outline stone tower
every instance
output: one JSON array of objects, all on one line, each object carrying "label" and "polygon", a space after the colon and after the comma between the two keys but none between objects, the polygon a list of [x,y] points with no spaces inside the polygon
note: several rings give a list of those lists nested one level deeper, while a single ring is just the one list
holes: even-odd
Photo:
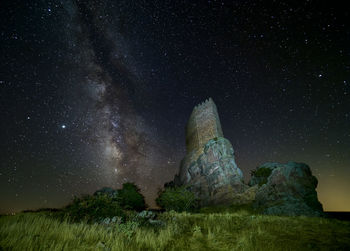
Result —
[{"label": "stone tower", "polygon": [[196,195],[200,200],[201,206],[205,205],[227,203],[231,203],[233,199],[238,193],[242,193],[246,187],[242,181],[243,175],[241,171],[235,163],[234,150],[229,140],[224,138],[216,106],[211,98],[195,107],[189,119],[186,129],[186,155],[181,163],[179,173],[169,185],[181,186],[184,185]]},{"label": "stone tower", "polygon": [[217,108],[211,97],[205,101],[199,105],[195,106],[190,117],[186,127],[186,149],[188,153],[199,150],[198,154],[200,154],[206,143],[211,139],[219,137],[223,137],[223,134],[218,114]]}]

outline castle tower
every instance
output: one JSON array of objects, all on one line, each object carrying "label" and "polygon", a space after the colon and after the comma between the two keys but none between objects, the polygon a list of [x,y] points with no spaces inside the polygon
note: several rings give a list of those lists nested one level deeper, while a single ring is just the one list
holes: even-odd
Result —
[{"label": "castle tower", "polygon": [[218,137],[223,137],[223,134],[219,118],[217,109],[215,104],[211,98],[198,105],[194,108],[191,115],[186,128],[186,146],[187,154],[195,150],[199,153],[203,150],[204,145],[211,139]]},{"label": "castle tower", "polygon": [[179,172],[175,177],[173,182],[168,183],[168,186],[180,186],[184,185],[200,199],[201,206],[221,204],[231,204],[236,197],[235,196],[244,192],[247,186],[242,182],[243,174],[235,162],[234,150],[229,140],[224,138],[216,106],[211,98],[194,108],[188,122],[186,129],[186,148],[187,152],[181,163]]}]

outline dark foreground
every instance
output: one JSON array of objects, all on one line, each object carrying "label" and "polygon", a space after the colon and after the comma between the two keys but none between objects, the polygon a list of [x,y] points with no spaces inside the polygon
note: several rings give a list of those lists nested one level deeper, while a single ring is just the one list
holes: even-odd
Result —
[{"label": "dark foreground", "polygon": [[[241,250],[350,250],[350,222],[327,218],[293,217],[285,217],[251,214],[245,211],[231,213],[181,213],[169,212],[161,213],[157,216],[158,220],[164,223],[157,226],[148,226],[136,221],[128,221],[123,223],[103,224],[72,223],[66,220],[60,220],[51,212],[22,213],[12,216],[0,216],[0,250],[109,250]],[[328,215],[344,218],[348,214],[328,213]]]},{"label": "dark foreground", "polygon": [[328,218],[337,219],[339,220],[350,221],[350,212],[325,212]]}]

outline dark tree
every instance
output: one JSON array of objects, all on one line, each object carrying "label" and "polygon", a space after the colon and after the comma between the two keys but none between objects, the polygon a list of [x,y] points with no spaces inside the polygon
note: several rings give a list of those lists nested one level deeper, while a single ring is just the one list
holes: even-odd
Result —
[{"label": "dark tree", "polygon": [[122,189],[118,190],[117,196],[117,200],[121,206],[125,209],[130,209],[140,211],[145,209],[146,207],[144,196],[140,193],[140,189],[134,184],[132,183],[124,183]]}]

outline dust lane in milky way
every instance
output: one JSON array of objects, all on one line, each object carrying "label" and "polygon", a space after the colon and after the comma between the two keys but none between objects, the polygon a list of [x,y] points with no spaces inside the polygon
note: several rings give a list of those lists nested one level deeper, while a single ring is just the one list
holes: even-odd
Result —
[{"label": "dust lane in milky way", "polygon": [[69,39],[83,39],[85,47],[80,48],[79,53],[87,56],[80,67],[87,77],[80,84],[83,89],[87,87],[95,102],[89,104],[94,111],[85,120],[92,121],[90,137],[100,148],[93,151],[100,151],[97,159],[101,164],[101,169],[92,170],[102,176],[103,182],[108,177],[108,185],[113,186],[128,181],[136,182],[147,193],[154,192],[162,186],[163,179],[158,179],[158,182],[154,182],[154,169],[160,169],[160,162],[166,163],[169,154],[164,146],[159,146],[157,140],[157,134],[134,109],[134,105],[129,97],[135,93],[134,89],[143,84],[142,77],[138,71],[135,61],[129,53],[128,42],[120,32],[113,28],[112,24],[106,24],[99,16],[107,14],[91,10],[99,10],[99,7],[85,2],[79,2],[71,7],[74,11],[73,20],[77,20],[76,26]]}]

